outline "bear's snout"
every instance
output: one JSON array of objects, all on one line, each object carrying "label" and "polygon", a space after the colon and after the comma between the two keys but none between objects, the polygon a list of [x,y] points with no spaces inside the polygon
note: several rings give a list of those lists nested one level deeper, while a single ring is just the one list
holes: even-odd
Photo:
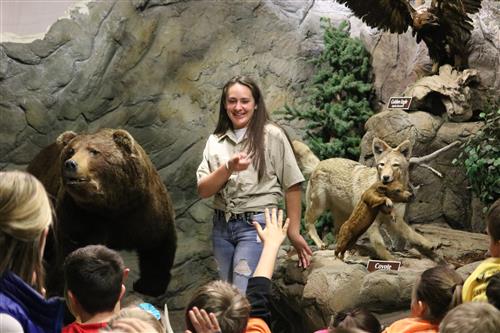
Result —
[{"label": "bear's snout", "polygon": [[64,165],[65,171],[74,172],[76,171],[78,166],[77,162],[71,159],[66,161],[65,161]]}]

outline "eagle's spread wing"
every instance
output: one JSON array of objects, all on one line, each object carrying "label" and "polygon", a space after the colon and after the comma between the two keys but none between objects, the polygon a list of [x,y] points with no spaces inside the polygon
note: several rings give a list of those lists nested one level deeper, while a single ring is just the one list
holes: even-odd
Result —
[{"label": "eagle's spread wing", "polygon": [[481,7],[481,0],[463,0],[461,1],[464,9],[464,12],[468,14],[473,14],[478,13]]},{"label": "eagle's spread wing", "polygon": [[[409,4],[407,0],[337,0],[337,2],[344,4],[353,11],[355,15],[363,20],[368,26],[384,30],[388,30],[392,33],[404,33],[412,23],[412,17],[411,15],[414,10]],[[473,2],[473,0],[468,0],[468,2]]]},{"label": "eagle's spread wing", "polygon": [[456,47],[463,47],[465,42],[469,40],[473,28],[472,19],[467,15],[477,13],[481,7],[481,0],[433,0],[430,10],[439,18],[439,22],[441,29],[443,29],[448,37],[448,43],[457,43]]}]

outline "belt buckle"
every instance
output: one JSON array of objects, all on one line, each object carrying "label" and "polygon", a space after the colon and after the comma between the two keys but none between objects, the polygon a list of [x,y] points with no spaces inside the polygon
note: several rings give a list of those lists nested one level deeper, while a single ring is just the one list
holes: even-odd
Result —
[{"label": "belt buckle", "polygon": [[251,218],[253,216],[253,212],[245,212],[241,213],[237,213],[231,214],[230,220],[234,220],[239,219],[247,220]]},{"label": "belt buckle", "polygon": [[254,215],[257,215],[261,212],[244,212],[242,213],[232,213],[230,217],[230,220],[241,219],[243,219],[247,221],[252,219]]}]

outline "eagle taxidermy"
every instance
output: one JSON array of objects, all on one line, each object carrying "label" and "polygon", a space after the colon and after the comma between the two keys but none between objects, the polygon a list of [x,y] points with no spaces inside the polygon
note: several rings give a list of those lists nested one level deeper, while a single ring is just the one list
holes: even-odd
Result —
[{"label": "eagle taxidermy", "polygon": [[[349,8],[370,27],[401,34],[407,31],[408,27],[412,27],[412,32],[419,43],[422,39],[428,48],[429,56],[433,63],[432,70],[435,74],[441,65],[448,64],[460,70],[467,68],[468,53],[467,44],[473,30],[472,19],[467,15],[477,13],[481,6],[481,0],[432,0],[429,8],[424,5],[415,8],[406,0],[337,0],[337,2],[344,4]],[[418,1],[422,3],[426,1]]]}]

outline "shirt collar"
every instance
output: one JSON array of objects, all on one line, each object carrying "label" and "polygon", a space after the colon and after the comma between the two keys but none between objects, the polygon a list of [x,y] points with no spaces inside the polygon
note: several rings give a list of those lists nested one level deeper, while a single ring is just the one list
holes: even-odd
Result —
[{"label": "shirt collar", "polygon": [[218,139],[219,142],[223,140],[227,137],[229,139],[235,144],[241,143],[242,142],[246,140],[246,133],[243,137],[239,142],[233,130],[232,129],[228,129],[225,133],[221,135]]}]

